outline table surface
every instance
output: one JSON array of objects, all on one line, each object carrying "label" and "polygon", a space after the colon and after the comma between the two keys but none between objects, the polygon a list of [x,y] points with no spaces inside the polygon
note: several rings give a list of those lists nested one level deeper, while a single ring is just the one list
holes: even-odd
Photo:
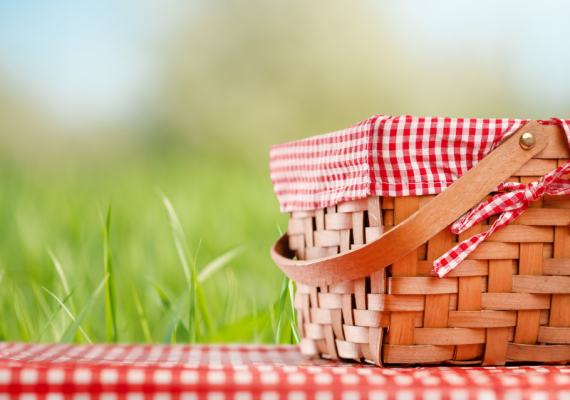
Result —
[{"label": "table surface", "polygon": [[0,343],[0,400],[16,399],[29,400],[87,400],[94,397],[109,400],[202,400],[255,400],[351,399],[444,400],[491,400],[495,399],[570,400],[570,365],[549,365],[490,367],[452,367],[380,368],[368,365],[304,359],[296,346],[224,345],[209,346],[103,345],[91,346],[36,344]]}]

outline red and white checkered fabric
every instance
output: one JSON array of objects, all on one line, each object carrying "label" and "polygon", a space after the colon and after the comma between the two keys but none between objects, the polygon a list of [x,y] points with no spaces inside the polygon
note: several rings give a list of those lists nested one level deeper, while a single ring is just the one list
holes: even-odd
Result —
[{"label": "red and white checkered fabric", "polygon": [[478,119],[422,118],[407,116],[386,116],[378,115],[344,130],[289,143],[273,146],[270,150],[270,173],[282,212],[313,209],[331,206],[340,202],[355,200],[371,196],[403,196],[437,194],[449,186],[489,153],[506,137],[522,126],[527,121],[512,119]]},{"label": "red and white checkered fabric", "polygon": [[154,346],[140,345],[118,346],[89,346],[1,343],[0,348],[0,399],[5,400],[235,400],[354,400],[375,399],[420,400],[424,399],[465,400],[570,400],[570,367],[564,365],[550,366],[541,365],[520,367],[453,367],[447,366],[392,369],[354,363],[345,363],[323,360],[309,360],[302,357],[297,346],[261,346],[257,345],[211,346]]},{"label": "red and white checkered fabric", "polygon": [[[562,179],[563,176],[570,173],[570,161],[564,165],[545,175],[538,181],[526,185],[513,182],[505,182],[498,187],[496,191],[512,190],[506,193],[499,193],[487,201],[479,205],[454,222],[449,228],[452,233],[459,234],[476,224],[496,214],[502,213],[487,232],[480,233],[460,243],[439,258],[434,263],[434,271],[437,276],[443,277],[457,266],[483,241],[495,231],[509,224],[521,215],[529,206],[531,202],[539,200],[546,193],[552,195],[570,195],[570,179]],[[551,125],[562,125],[570,141],[570,122],[553,118],[548,121],[540,121],[541,123]]]},{"label": "red and white checkered fabric", "polygon": [[526,185],[513,182],[506,182],[500,185],[497,190],[513,190],[510,192],[497,194],[487,201],[479,205],[453,223],[450,227],[450,231],[455,234],[463,232],[474,225],[496,214],[502,213],[499,218],[495,221],[488,231],[473,236],[457,245],[434,262],[434,271],[437,276],[443,277],[457,266],[483,241],[496,230],[509,224],[521,215],[529,206],[531,202],[539,200],[546,193],[552,195],[570,195],[570,179],[561,179],[563,175],[570,174],[570,161],[554,171],[544,176],[538,181]]}]

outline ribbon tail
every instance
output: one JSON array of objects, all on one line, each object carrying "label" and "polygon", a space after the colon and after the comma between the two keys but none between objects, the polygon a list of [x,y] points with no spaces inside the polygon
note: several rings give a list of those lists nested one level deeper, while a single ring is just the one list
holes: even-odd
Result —
[{"label": "ribbon tail", "polygon": [[490,229],[489,231],[475,235],[457,245],[438,259],[434,261],[433,268],[436,275],[440,278],[442,278],[455,268],[470,254],[475,250],[478,245],[492,233]]},{"label": "ribbon tail", "polygon": [[526,204],[516,210],[503,212],[487,232],[480,233],[460,243],[436,260],[434,261],[433,268],[436,275],[440,278],[442,278],[455,268],[470,254],[476,249],[478,245],[499,228],[507,225],[523,213],[522,212],[529,206]]}]

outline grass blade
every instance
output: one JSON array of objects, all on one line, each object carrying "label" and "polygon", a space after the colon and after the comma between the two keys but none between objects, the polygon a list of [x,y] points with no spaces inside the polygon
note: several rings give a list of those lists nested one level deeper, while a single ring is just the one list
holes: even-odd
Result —
[{"label": "grass blade", "polygon": [[295,306],[295,294],[296,290],[294,282],[290,280],[288,285],[289,293],[290,304],[292,316],[291,317],[291,324],[295,338],[297,341],[297,343],[300,343],[300,333],[297,324],[296,325],[297,318]]},{"label": "grass blade", "polygon": [[[45,331],[50,327],[52,322],[58,313],[62,308],[62,307],[61,303],[56,310],[52,314],[48,320],[42,331],[41,331],[36,340],[36,342],[39,342]],[[72,291],[63,299],[62,303],[65,304],[71,297],[73,293],[73,291]],[[57,336],[59,336],[59,332],[57,332]]]},{"label": "grass blade", "polygon": [[[52,311],[47,302],[45,297],[43,293],[40,289],[36,282],[32,282],[32,289],[36,303],[43,312],[45,316],[49,319],[49,316],[52,315]],[[39,318],[38,321],[39,323]]]},{"label": "grass blade", "polygon": [[254,325],[252,333],[253,337],[252,338],[252,342],[256,344],[258,343],[259,337],[257,307],[256,301],[254,296],[253,295],[251,299],[252,301],[252,314],[254,321]]},{"label": "grass blade", "polygon": [[[159,296],[163,307],[167,313],[175,313],[175,308],[173,304],[166,294],[159,285],[149,279],[149,281]],[[188,335],[188,328],[183,320],[179,322],[180,327],[176,329],[182,329],[182,334],[187,337]]]},{"label": "grass blade", "polygon": [[184,293],[182,297],[179,301],[176,308],[173,313],[164,335],[163,342],[165,344],[176,344],[176,330],[178,323],[179,317],[184,305],[184,303],[191,289],[187,289]]},{"label": "grass blade", "polygon": [[117,320],[117,308],[114,275],[112,265],[110,245],[110,234],[112,210],[112,200],[111,198],[107,214],[106,224],[103,223],[103,219],[101,215],[100,216],[102,228],[104,259],[104,273],[107,278],[105,286],[106,314],[107,342],[117,343],[118,339]]},{"label": "grass blade", "polygon": [[212,322],[212,318],[210,314],[210,311],[207,305],[206,299],[202,290],[201,285],[197,284],[196,286],[198,306],[200,313],[201,318],[203,322],[210,337],[217,333]]},{"label": "grass blade", "polygon": [[300,334],[298,330],[298,328],[295,322],[296,321],[290,320],[290,323],[294,337],[296,342],[293,344],[297,344],[301,342],[301,339]]},{"label": "grass blade", "polygon": [[78,329],[95,302],[108,281],[109,276],[107,274],[103,280],[91,295],[90,295],[82,309],[78,315],[77,319],[68,327],[62,336],[60,343],[69,343],[75,334],[76,330]]},{"label": "grass blade", "polygon": [[[56,299],[56,300],[60,305],[66,312],[73,322],[71,323],[75,323],[75,319],[73,315],[61,300],[54,294],[44,287],[42,287],[46,292]],[[90,339],[80,326],[78,326],[81,332],[89,343],[92,344],[91,340]],[[64,342],[63,341],[63,335],[61,339],[60,338],[60,343]],[[67,329],[65,333],[64,331],[64,336],[67,331]]]},{"label": "grass blade", "polygon": [[135,286],[133,286],[133,291],[135,303],[141,326],[146,343],[151,343],[152,339],[147,318],[140,296]]},{"label": "grass blade", "polygon": [[24,342],[29,342],[31,335],[31,326],[28,315],[26,309],[23,305],[21,296],[14,286],[13,293],[14,308],[19,329],[21,337]]},{"label": "grass blade", "polygon": [[240,246],[226,252],[212,261],[205,267],[201,270],[198,276],[198,280],[201,284],[209,277],[217,271],[229,263],[233,259],[243,252],[247,248],[244,246]]},{"label": "grass blade", "polygon": [[[46,247],[49,255],[59,276],[63,286],[65,294],[68,295],[71,293],[66,276],[61,265],[61,264],[52,251],[49,247]],[[70,297],[69,308],[72,313],[75,313],[75,308],[73,298]],[[77,342],[81,343],[81,335],[78,330],[76,338]],[[59,331],[56,335],[59,336]],[[42,293],[39,290],[38,293]],[[51,325],[54,326],[56,325]]]},{"label": "grass blade", "polygon": [[202,237],[200,237],[196,251],[196,253],[194,257],[193,264],[195,267],[197,264],[197,258],[201,247],[202,241]]},{"label": "grass blade", "polygon": [[272,331],[274,338],[274,344],[278,344],[277,334],[276,330],[277,330],[276,324],[277,325],[276,321],[275,312],[275,305],[273,304],[269,304],[269,309],[270,319]]},{"label": "grass blade", "polygon": [[189,314],[188,335],[188,339],[189,343],[198,343],[200,336],[200,332],[198,303],[198,285],[195,272],[192,276],[192,284],[189,289],[191,293],[190,292]]},{"label": "grass blade", "polygon": [[190,266],[188,260],[192,257],[188,257],[189,253],[185,244],[186,240],[183,230],[176,213],[170,201],[162,192],[158,191],[158,193],[162,200],[166,208],[172,231],[176,249],[183,267],[189,288],[191,285],[191,275]]},{"label": "grass blade", "polygon": [[282,285],[279,302],[277,319],[276,336],[275,340],[277,345],[280,341],[281,335],[281,329],[282,323],[284,316],[284,312],[288,294],[288,289],[290,280],[286,275]]},{"label": "grass blade", "polygon": [[166,310],[170,312],[174,312],[174,307],[172,303],[166,294],[159,285],[149,279],[149,281],[159,296],[160,299],[163,306]]},{"label": "grass blade", "polygon": [[66,295],[70,293],[70,289],[65,275],[62,267],[60,263],[50,248],[47,248],[47,251],[50,257],[51,258],[55,268],[62,282]]},{"label": "grass blade", "polygon": [[[300,334],[297,326],[295,322],[296,316],[294,303],[295,293],[294,283],[286,276],[285,276],[282,287],[280,297],[278,311],[278,319],[276,331],[276,338],[275,340],[277,344],[280,342],[281,334],[281,329],[283,320],[287,297],[289,297],[290,301],[291,311],[291,317],[289,321],[293,334],[297,343],[300,343]],[[279,225],[277,223],[277,227],[280,237],[283,235]]]},{"label": "grass blade", "polygon": [[186,237],[176,213],[171,203],[167,197],[159,191],[159,195],[162,199],[167,211],[171,227],[176,248],[186,276],[189,292],[189,307],[188,340],[191,343],[195,343],[200,338],[200,328],[199,309],[206,310],[206,302],[201,301],[202,297],[198,293],[201,289],[197,277],[196,268],[192,258],[190,255],[186,245]]},{"label": "grass blade", "polygon": [[221,319],[219,325],[222,326],[230,325],[232,321],[231,320],[233,307],[236,301],[235,294],[235,285],[236,287],[235,279],[235,275],[231,269],[228,269],[226,272],[228,282],[228,286],[226,299]]}]

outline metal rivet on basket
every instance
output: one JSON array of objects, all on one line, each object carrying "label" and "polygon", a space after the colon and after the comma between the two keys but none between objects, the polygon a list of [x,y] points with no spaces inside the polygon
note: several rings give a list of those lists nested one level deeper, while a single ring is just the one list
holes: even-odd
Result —
[{"label": "metal rivet on basket", "polygon": [[532,134],[527,132],[523,134],[520,138],[520,145],[524,150],[528,150],[533,148],[535,144],[535,140],[533,135]]}]

